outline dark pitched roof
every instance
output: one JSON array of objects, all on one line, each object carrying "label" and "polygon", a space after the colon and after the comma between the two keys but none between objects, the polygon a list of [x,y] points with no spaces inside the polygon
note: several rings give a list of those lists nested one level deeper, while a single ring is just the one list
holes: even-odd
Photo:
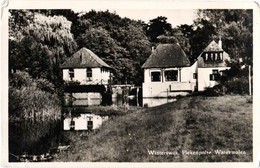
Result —
[{"label": "dark pitched roof", "polygon": [[204,52],[220,51],[223,51],[223,49],[219,47],[219,45],[213,40],[204,50]]},{"label": "dark pitched roof", "polygon": [[[226,67],[227,65],[227,63],[225,62],[230,60],[229,54],[225,52],[222,48],[220,48],[218,44],[213,40],[204,50],[199,56],[197,60],[198,64],[199,69],[200,68],[204,68],[221,67]],[[205,61],[205,53],[207,53],[208,52],[218,52],[216,53],[222,52],[223,54],[223,61]]]},{"label": "dark pitched roof", "polygon": [[159,44],[155,50],[146,61],[142,66],[142,68],[161,68],[180,67],[185,67],[190,66],[190,62],[183,50],[181,48],[179,44]]},{"label": "dark pitched roof", "polygon": [[78,51],[71,56],[73,57],[68,58],[61,66],[61,68],[88,68],[86,67],[94,68],[101,67],[112,68],[102,60],[94,53],[90,50],[88,49],[83,47]]}]

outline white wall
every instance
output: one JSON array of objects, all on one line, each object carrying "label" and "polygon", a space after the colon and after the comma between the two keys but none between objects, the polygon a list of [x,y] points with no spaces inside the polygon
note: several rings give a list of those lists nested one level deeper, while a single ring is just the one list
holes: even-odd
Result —
[{"label": "white wall", "polygon": [[[149,83],[143,83],[143,88],[142,86],[143,92],[143,96],[144,98],[153,97],[173,97],[179,95],[187,95],[188,93],[186,89],[187,88],[186,85],[187,85],[191,86],[188,88],[194,88],[191,83],[183,82],[183,85],[179,85],[182,83],[178,82],[151,82]],[[171,89],[172,86],[170,85],[174,85],[176,84],[180,87]],[[170,91],[174,89],[176,89],[176,91]],[[185,88],[183,87],[184,85],[185,87]]]},{"label": "white wall", "polygon": [[198,91],[202,91],[206,89],[208,87],[212,87],[219,83],[216,81],[210,81],[210,74],[212,74],[212,70],[216,70],[220,71],[223,70],[230,69],[230,67],[218,67],[214,68],[198,68]]},{"label": "white wall", "polygon": [[191,83],[195,83],[195,85],[197,81],[198,80],[193,78],[193,74],[196,73],[198,74],[198,65],[197,60],[190,68],[189,66],[190,72],[190,76],[189,74],[190,80]]},{"label": "white wall", "polygon": [[[101,69],[99,68],[92,68],[92,81],[88,81],[86,75],[86,68],[75,68],[74,71],[74,76],[73,81],[78,81],[82,84],[93,84],[100,83],[107,84],[110,76],[110,72],[109,71],[101,72]],[[68,81],[70,81],[71,80],[69,76],[69,69],[63,69],[63,80]]]},{"label": "white wall", "polygon": [[[197,63],[195,65],[191,67],[177,68],[167,68],[162,70],[158,68],[146,69],[144,69],[144,74],[143,93],[143,97],[166,97],[171,96],[184,95],[188,94],[188,90],[190,91],[194,91],[194,88],[196,84],[196,78],[194,81],[193,77],[193,73],[196,71],[196,67]],[[164,71],[168,71],[166,70],[178,70],[178,81],[165,81]],[[155,82],[151,82],[151,72],[161,72],[161,81]]]},{"label": "white wall", "polygon": [[150,69],[144,69],[144,83],[148,83],[151,82]]}]

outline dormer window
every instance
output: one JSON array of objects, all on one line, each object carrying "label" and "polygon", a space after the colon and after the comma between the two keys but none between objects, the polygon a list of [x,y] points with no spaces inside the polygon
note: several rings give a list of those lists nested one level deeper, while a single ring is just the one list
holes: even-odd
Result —
[{"label": "dormer window", "polygon": [[220,53],[220,59],[222,62],[223,58],[223,53]]},{"label": "dormer window", "polygon": [[70,68],[69,71],[69,76],[71,80],[74,78],[74,69]]}]

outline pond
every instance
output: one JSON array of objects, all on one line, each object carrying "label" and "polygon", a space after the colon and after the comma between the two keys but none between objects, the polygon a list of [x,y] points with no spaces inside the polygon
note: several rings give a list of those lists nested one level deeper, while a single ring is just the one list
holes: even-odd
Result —
[{"label": "pond", "polygon": [[[168,97],[170,98],[143,98],[140,96],[135,95],[137,94],[131,95],[127,94],[127,95],[116,93],[115,92],[112,96],[112,106],[137,106],[152,107],[176,101],[176,98]],[[98,93],[77,93],[70,95],[73,97],[71,97],[67,95],[65,101],[65,106],[97,106],[101,105],[102,101],[102,96]]]},{"label": "pond", "polygon": [[91,131],[97,129],[101,126],[104,121],[108,120],[108,116],[103,116],[92,114],[86,114],[82,113],[80,114],[73,114],[65,118],[63,123],[64,127],[63,125],[64,130],[86,130]]},{"label": "pond", "polygon": [[[88,131],[98,129],[102,124],[102,122],[106,121],[110,116],[101,116],[93,113],[89,107],[97,106],[97,107],[101,105],[102,101],[102,96],[98,93],[73,93],[71,94],[65,94],[65,105],[63,109],[64,114],[63,125],[63,130],[69,131],[76,130],[86,130]],[[137,106],[152,107],[175,101],[175,98],[143,98],[137,94],[128,94],[132,92],[117,89],[119,90],[114,90],[112,97],[112,106]]]}]

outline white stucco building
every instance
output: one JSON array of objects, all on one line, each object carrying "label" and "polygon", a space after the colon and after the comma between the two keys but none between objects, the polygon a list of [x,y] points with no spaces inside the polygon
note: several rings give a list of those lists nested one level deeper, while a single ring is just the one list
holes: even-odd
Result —
[{"label": "white stucco building", "polygon": [[227,61],[231,61],[229,56],[222,48],[222,43],[220,39],[219,44],[218,44],[214,41],[211,42],[204,50],[200,55],[197,60],[196,62],[198,67],[197,70],[197,79],[198,91],[202,91],[209,87],[212,87],[219,83],[219,81],[225,70],[229,69],[231,68],[227,66]]},{"label": "white stucco building", "polygon": [[190,62],[186,55],[177,42],[173,44],[159,44],[156,49],[155,49],[147,60],[142,67],[144,70],[144,82],[142,87],[143,91],[143,97],[166,97],[180,95],[184,95],[188,93],[193,91],[195,86],[195,80],[191,79],[192,72],[190,70]]},{"label": "white stucco building", "polygon": [[218,82],[224,70],[231,68],[226,66],[226,61],[230,60],[229,56],[222,48],[222,44],[221,39],[218,45],[214,40],[209,44],[199,56],[196,62],[191,66],[189,60],[184,52],[178,43],[170,44],[159,44],[147,60],[142,67],[144,70],[144,82],[142,87],[143,91],[143,97],[167,97],[181,95],[185,95],[195,90],[202,91],[209,87],[215,86]]},{"label": "white stucco building", "polygon": [[80,82],[81,85],[98,84],[108,84],[111,77],[111,70],[112,68],[102,60],[95,54],[90,50],[85,48],[82,48],[74,54],[64,62],[61,66],[63,73],[63,80],[67,82],[70,81],[76,81]]}]

